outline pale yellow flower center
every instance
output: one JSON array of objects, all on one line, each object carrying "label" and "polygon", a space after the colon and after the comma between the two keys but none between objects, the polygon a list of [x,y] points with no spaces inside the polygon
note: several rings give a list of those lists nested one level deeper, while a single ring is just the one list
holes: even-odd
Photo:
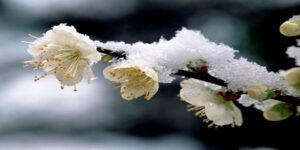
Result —
[{"label": "pale yellow flower center", "polygon": [[66,69],[64,75],[67,78],[72,78],[76,76],[78,69],[79,63],[82,58],[81,52],[79,50],[67,49],[63,49],[60,54],[54,56],[54,59],[57,59],[62,61],[58,64],[64,66],[64,69]]},{"label": "pale yellow flower center", "polygon": [[[123,93],[128,90],[125,89],[128,88],[142,89],[145,93],[147,96],[149,93],[150,88],[153,86],[153,80],[143,72],[139,70],[132,70],[134,71],[129,71],[124,74],[127,78],[125,81],[125,82],[129,83],[128,86],[125,86],[123,87],[124,91],[120,93],[125,94]],[[136,95],[137,94],[133,93],[128,94],[132,97],[128,97],[126,98],[136,97]]]},{"label": "pale yellow flower center", "polygon": [[[80,51],[74,48],[66,46],[62,47],[63,46],[57,46],[57,49],[51,49],[48,51],[44,51],[35,59],[23,62],[25,63],[23,64],[30,65],[36,69],[43,68],[45,69],[45,73],[40,76],[35,76],[35,81],[37,81],[43,78],[49,74],[53,73],[55,74],[59,72],[57,71],[63,71],[63,74],[65,78],[74,78],[77,74],[79,70],[79,65],[81,60],[83,60],[82,55]],[[44,49],[48,47],[49,46],[45,45],[40,49]],[[63,89],[63,84],[62,87]]]}]

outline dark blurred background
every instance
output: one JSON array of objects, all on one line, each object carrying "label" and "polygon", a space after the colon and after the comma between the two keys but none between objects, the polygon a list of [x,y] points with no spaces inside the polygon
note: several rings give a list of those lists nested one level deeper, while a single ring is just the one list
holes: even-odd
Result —
[{"label": "dark blurred background", "polygon": [[58,82],[51,76],[36,83],[32,81],[34,76],[42,73],[22,66],[21,61],[31,59],[26,51],[27,45],[20,41],[34,41],[27,34],[39,36],[53,26],[62,23],[75,26],[79,32],[89,35],[93,40],[110,41],[124,41],[130,43],[139,41],[148,42],[156,41],[162,36],[168,39],[174,36],[176,30],[186,27],[190,29],[200,30],[207,38],[218,43],[222,42],[240,51],[239,55],[266,66],[272,71],[293,67],[295,62],[284,53],[287,47],[296,43],[296,38],[288,38],[281,35],[278,30],[280,24],[292,16],[300,13],[300,0],[170,0],[0,0],[0,45],[1,50],[0,63],[0,149],[57,149],[61,150],[70,149],[149,150],[157,149],[164,150],[207,150],[240,149],[244,150],[253,149],[300,149],[298,142],[298,135],[300,131],[300,125],[299,118],[293,117],[283,122],[268,122],[264,120],[260,111],[249,108],[242,108],[244,119],[243,127],[233,129],[229,127],[214,129],[207,128],[207,125],[186,110],[185,105],[176,95],[180,89],[178,85],[179,79],[173,84],[161,84],[159,93],[149,102],[142,99],[128,102],[120,98],[119,89],[103,79],[101,70],[107,65],[98,63],[94,68],[95,74],[99,77],[89,85],[84,82],[78,85],[79,92],[73,92],[71,87],[61,91]]}]

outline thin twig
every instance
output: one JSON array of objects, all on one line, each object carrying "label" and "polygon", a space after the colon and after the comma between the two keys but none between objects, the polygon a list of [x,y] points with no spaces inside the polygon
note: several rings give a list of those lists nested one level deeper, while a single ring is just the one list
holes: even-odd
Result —
[{"label": "thin twig", "polygon": [[299,106],[300,104],[300,99],[295,97],[283,95],[278,95],[272,98],[273,99],[278,100],[284,102],[295,105]]},{"label": "thin twig", "polygon": [[227,86],[227,83],[222,80],[216,78],[208,74],[207,71],[191,72],[192,71],[180,70],[178,72],[174,73],[176,75],[183,76],[185,77],[198,79],[208,82],[222,86]]},{"label": "thin twig", "polygon": [[101,53],[107,54],[117,58],[122,58],[126,59],[126,55],[125,52],[121,51],[115,52],[111,50],[106,49],[99,47],[97,47],[97,51]]}]

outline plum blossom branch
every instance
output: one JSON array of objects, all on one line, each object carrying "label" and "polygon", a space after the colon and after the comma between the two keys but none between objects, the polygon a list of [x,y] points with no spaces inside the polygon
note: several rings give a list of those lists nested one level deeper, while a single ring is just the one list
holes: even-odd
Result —
[{"label": "plum blossom branch", "polygon": [[[288,57],[295,58],[297,67],[277,73],[268,71],[265,66],[261,66],[242,57],[235,57],[238,51],[226,45],[214,43],[209,40],[199,31],[189,30],[185,28],[176,32],[176,36],[169,40],[161,38],[158,42],[149,43],[137,42],[132,44],[112,41],[104,43],[97,41],[93,41],[86,35],[78,33],[74,27],[64,24],[60,24],[47,31],[43,36],[30,43],[27,51],[32,55],[32,59],[24,62],[25,65],[33,67],[35,69],[43,69],[44,74],[35,77],[35,82],[48,75],[54,75],[60,82],[62,90],[64,86],[74,86],[74,91],[76,91],[76,84],[80,82],[85,78],[89,81],[94,78],[93,72],[91,68],[93,64],[100,61],[105,62],[112,62],[112,64],[103,70],[104,77],[114,83],[120,85],[120,92],[123,99],[128,100],[132,100],[142,96],[148,101],[159,91],[159,83],[170,83],[176,78],[172,75],[176,75],[189,78],[180,82],[181,89],[179,95],[182,100],[188,103],[188,111],[194,112],[197,117],[203,118],[205,123],[210,123],[209,126],[222,126],[224,125],[241,126],[243,121],[242,113],[239,108],[234,104],[237,102],[246,107],[253,105],[256,109],[263,111],[263,116],[270,121],[279,121],[288,118],[296,113],[300,113],[300,83],[299,79],[300,75],[300,55],[299,51],[300,39],[297,46],[287,48]],[[295,16],[283,24],[279,30],[287,36],[294,36],[300,34],[300,16]]]},{"label": "plum blossom branch", "polygon": [[[207,70],[202,70],[197,72],[193,72],[184,70],[178,70],[178,72],[174,73],[175,75],[202,80],[207,82],[222,86],[226,87],[227,85],[228,84],[224,81],[219,79],[212,76],[207,73]],[[276,95],[271,99],[276,99],[276,100],[288,103],[296,106],[300,105],[300,101],[299,98],[291,96],[283,95],[282,96],[280,91],[276,91]],[[110,55],[118,59],[122,58],[126,59],[126,53],[123,51],[118,51],[118,52],[107,49],[105,49],[101,47],[97,47],[97,51],[104,54]],[[245,92],[229,92],[224,94],[226,94],[226,96],[230,97],[232,96],[236,98],[232,99],[230,100],[236,100],[243,94],[245,94]]]}]

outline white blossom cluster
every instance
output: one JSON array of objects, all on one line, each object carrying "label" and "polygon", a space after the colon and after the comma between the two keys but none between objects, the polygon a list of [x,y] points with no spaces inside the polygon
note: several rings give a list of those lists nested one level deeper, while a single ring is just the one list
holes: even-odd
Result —
[{"label": "white blossom cluster", "polygon": [[[273,89],[279,89],[286,92],[286,87],[282,76],[278,73],[271,72],[267,71],[266,67],[261,66],[242,57],[238,58],[234,56],[238,51],[233,49],[226,45],[222,44],[217,44],[208,40],[198,31],[190,30],[183,28],[182,30],[178,31],[175,36],[169,40],[162,38],[157,42],[151,43],[146,43],[140,42],[129,44],[122,42],[115,42],[113,41],[104,43],[99,41],[95,41],[97,46],[112,50],[118,52],[122,51],[126,53],[127,59],[121,61],[117,60],[115,64],[136,64],[153,68],[158,74],[159,81],[163,83],[170,83],[175,78],[171,75],[181,69],[185,69],[187,63],[192,60],[200,59],[206,62],[208,66],[208,73],[213,76],[222,80],[228,83],[227,88],[233,91],[238,91],[242,90],[248,92],[252,89],[259,89],[251,93],[261,93],[261,99],[265,99],[268,93],[264,90]],[[223,103],[227,100],[221,100],[215,92],[207,95],[210,90],[204,90],[207,84],[196,80],[186,80],[182,82],[182,88],[180,96],[183,100],[191,104],[189,109],[195,111],[197,116],[201,117],[205,116],[216,125],[220,126],[228,124],[236,125],[240,126],[242,123],[242,118],[239,109],[230,103],[227,104]],[[237,101],[247,107],[253,105],[257,109],[264,111],[273,106],[273,104],[279,102],[275,100],[259,101],[256,99],[251,98],[256,96],[245,94]],[[210,116],[210,112],[214,112],[214,116]],[[258,88],[257,84],[261,85],[262,88]],[[223,105],[213,105],[218,103]],[[205,104],[206,100],[208,105]]]}]

